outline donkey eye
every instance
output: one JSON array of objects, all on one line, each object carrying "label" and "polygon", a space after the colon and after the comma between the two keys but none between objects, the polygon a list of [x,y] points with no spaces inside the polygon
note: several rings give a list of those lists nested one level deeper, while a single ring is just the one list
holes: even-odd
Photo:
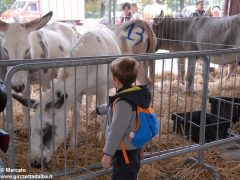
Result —
[{"label": "donkey eye", "polygon": [[43,132],[44,133],[48,130],[45,128],[42,130]]},{"label": "donkey eye", "polygon": [[25,52],[24,59],[30,59],[31,58],[30,49],[27,49]]},{"label": "donkey eye", "polygon": [[2,53],[4,53],[8,54],[8,52],[6,48],[3,48],[2,51]]},{"label": "donkey eye", "polygon": [[8,52],[6,48],[4,48],[1,50],[3,55],[8,55]]},{"label": "donkey eye", "polygon": [[59,91],[58,91],[55,93],[58,98],[61,96],[61,92]]},{"label": "donkey eye", "polygon": [[48,130],[46,128],[42,128],[44,129],[40,130],[40,135],[42,132],[43,136],[46,132]]},{"label": "donkey eye", "polygon": [[8,52],[6,48],[3,48],[1,51],[3,61],[4,60],[8,60],[9,59]]},{"label": "donkey eye", "polygon": [[28,49],[25,51],[25,55],[26,54],[30,53],[30,49]]}]

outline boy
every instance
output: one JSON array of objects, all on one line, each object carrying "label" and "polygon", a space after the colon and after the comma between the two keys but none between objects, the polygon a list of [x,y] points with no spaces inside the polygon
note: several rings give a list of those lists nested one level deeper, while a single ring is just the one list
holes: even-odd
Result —
[{"label": "boy", "polygon": [[[117,93],[113,96],[109,97],[109,106],[105,105],[99,106],[96,111],[99,115],[107,114],[107,118],[105,126],[105,145],[103,150],[104,154],[102,160],[102,164],[104,168],[109,168],[113,165],[113,169],[112,180],[132,180],[137,179],[137,175],[139,171],[141,158],[140,153],[140,149],[137,149],[130,141],[129,137],[127,136],[128,132],[133,131],[136,126],[136,105],[140,106],[145,108],[150,106],[151,94],[148,86],[133,86],[132,84],[135,82],[138,75],[138,62],[134,59],[130,57],[122,57],[113,61],[110,66],[113,78],[113,86],[117,89]],[[120,145],[121,140],[123,139],[129,161],[129,164],[126,164]],[[117,100],[115,99],[120,98]]]}]

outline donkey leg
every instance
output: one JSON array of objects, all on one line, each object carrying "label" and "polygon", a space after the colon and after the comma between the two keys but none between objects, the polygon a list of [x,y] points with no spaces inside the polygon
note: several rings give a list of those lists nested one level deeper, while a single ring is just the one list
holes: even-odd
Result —
[{"label": "donkey leg", "polygon": [[188,62],[187,75],[187,92],[194,92],[194,77],[195,73],[196,61],[197,61],[195,57],[190,57],[192,58],[188,58]]},{"label": "donkey leg", "polygon": [[87,97],[88,105],[90,107],[92,107],[93,103],[93,97],[94,95],[93,94],[89,94]]},{"label": "donkey leg", "polygon": [[185,72],[185,58],[179,58],[177,62],[178,66],[178,76],[180,83],[185,84],[185,78],[184,80]]},{"label": "donkey leg", "polygon": [[76,104],[76,107],[74,107],[74,111],[72,117],[72,127],[71,142],[71,149],[74,151],[75,150],[77,146],[78,134],[78,127],[80,120],[80,114],[77,109],[78,106],[80,110],[82,102],[83,94],[84,93],[81,93]]},{"label": "donkey leg", "polygon": [[[29,129],[30,125],[30,111],[29,107],[23,106],[25,105],[22,105],[23,117],[23,121],[24,127],[25,129]],[[31,95],[31,88],[30,83],[31,82],[27,81],[26,86],[23,92],[22,93],[23,98],[29,99]]]},{"label": "donkey leg", "polygon": [[137,81],[142,85],[146,85],[146,84],[150,86],[152,89],[153,85],[152,83],[148,78],[148,63],[145,61],[141,61],[139,64],[139,68],[140,72],[139,70],[140,73],[138,73]]},{"label": "donkey leg", "polygon": [[155,79],[155,60],[150,60],[148,61],[149,65],[149,78],[152,83],[154,83]]},{"label": "donkey leg", "polygon": [[234,63],[232,64],[228,64],[228,71],[226,79],[227,80],[236,73],[236,68]]},{"label": "donkey leg", "polygon": [[204,63],[203,59],[201,59],[202,63],[201,61],[202,69],[202,73],[201,74],[203,79],[205,72],[206,74],[206,67],[207,69],[206,64],[207,63]]}]

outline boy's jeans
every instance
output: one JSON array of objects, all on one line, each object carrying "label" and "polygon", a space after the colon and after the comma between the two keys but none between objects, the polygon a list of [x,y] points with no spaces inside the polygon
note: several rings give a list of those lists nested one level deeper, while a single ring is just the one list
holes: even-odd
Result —
[{"label": "boy's jeans", "polygon": [[140,150],[136,149],[138,150],[128,150],[127,153],[130,163],[131,164],[126,164],[124,159],[123,154],[121,150],[117,150],[114,156],[113,155],[112,163],[113,169],[112,180],[137,180],[137,175],[139,171],[140,167],[141,159],[140,154]]}]

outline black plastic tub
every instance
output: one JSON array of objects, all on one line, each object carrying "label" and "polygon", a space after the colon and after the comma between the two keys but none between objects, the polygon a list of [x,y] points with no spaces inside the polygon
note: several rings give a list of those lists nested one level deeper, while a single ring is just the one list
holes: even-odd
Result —
[{"label": "black plastic tub", "polygon": [[[240,119],[240,98],[221,97],[220,97],[209,97],[209,103],[211,103],[211,107],[210,112],[213,114],[218,115],[223,118],[225,118],[232,121],[234,123],[238,122]],[[231,118],[231,114],[232,112],[232,116]]]},{"label": "black plastic tub", "polygon": [[[184,136],[188,139],[190,139],[194,141],[195,142],[199,143],[200,123],[201,111],[194,111],[196,112],[177,113],[173,113],[172,115],[172,119],[174,122],[173,131],[175,132],[176,130],[176,133]],[[206,115],[205,136],[205,141],[203,142],[209,142],[214,141],[219,139],[223,139],[228,137],[228,129],[230,126],[230,121],[225,120],[224,118],[218,118],[217,116],[207,113]]]}]

